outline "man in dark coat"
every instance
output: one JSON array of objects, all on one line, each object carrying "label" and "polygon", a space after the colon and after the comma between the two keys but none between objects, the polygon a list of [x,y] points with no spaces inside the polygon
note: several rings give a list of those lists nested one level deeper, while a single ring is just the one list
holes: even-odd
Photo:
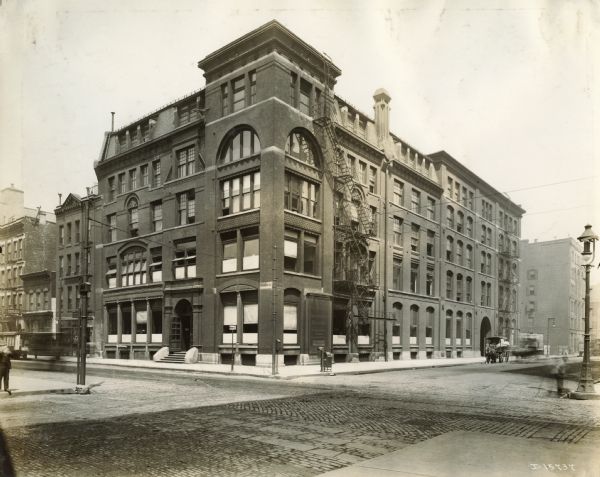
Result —
[{"label": "man in dark coat", "polygon": [[0,385],[4,382],[4,390],[10,395],[12,394],[9,388],[9,377],[11,366],[10,354],[10,350],[5,347],[0,354]]}]

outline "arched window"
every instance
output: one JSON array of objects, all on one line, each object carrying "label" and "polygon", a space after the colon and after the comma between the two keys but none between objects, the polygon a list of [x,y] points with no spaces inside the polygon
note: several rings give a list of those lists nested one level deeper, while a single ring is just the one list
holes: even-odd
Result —
[{"label": "arched window", "polygon": [[450,345],[451,344],[452,334],[452,329],[453,313],[451,310],[447,310],[446,315],[446,322],[445,337],[445,341],[446,345]]},{"label": "arched window", "polygon": [[457,213],[457,221],[456,228],[458,232],[463,233],[464,233],[464,216],[463,212],[459,211]]},{"label": "arched window", "polygon": [[456,343],[457,345],[461,345],[462,343],[463,315],[464,314],[460,311],[459,310],[456,314]]},{"label": "arched window", "polygon": [[466,280],[466,284],[465,301],[469,303],[473,302],[472,301],[472,289],[473,291],[472,284],[472,278],[467,276]]},{"label": "arched window", "polygon": [[127,203],[128,216],[129,228],[131,236],[137,236],[138,232],[139,225],[138,208],[138,202],[136,198],[132,197]]},{"label": "arched window", "polygon": [[471,217],[467,217],[467,228],[466,232],[469,237],[472,238],[473,238],[473,220]]},{"label": "arched window", "polygon": [[453,275],[452,271],[447,271],[446,282],[446,298],[448,299],[452,299],[453,297]]},{"label": "arched window", "polygon": [[419,307],[416,305],[412,305],[410,308],[410,344],[417,344],[418,340],[418,335],[419,313]]},{"label": "arched window", "polygon": [[392,345],[401,345],[402,316],[402,304],[398,302],[393,304],[393,312],[395,321],[392,324]]},{"label": "arched window", "polygon": [[447,227],[452,229],[453,227],[454,229],[454,209],[450,206],[448,206],[447,209]]},{"label": "arched window", "polygon": [[471,344],[472,322],[472,314],[470,313],[466,313],[465,326],[465,345],[469,346]]},{"label": "arched window", "polygon": [[462,301],[463,299],[463,275],[461,274],[457,274],[456,282],[456,300],[458,301]]},{"label": "arched window", "polygon": [[447,236],[446,239],[446,260],[450,262],[452,262],[454,258],[453,255],[454,244],[453,243],[453,239],[451,236]]},{"label": "arched window", "polygon": [[298,160],[313,166],[316,166],[316,154],[312,142],[309,141],[301,131],[293,131],[288,137],[285,148],[285,153]]},{"label": "arched window", "polygon": [[434,311],[434,307],[428,307],[426,310],[426,321],[425,330],[426,344],[432,344],[433,338]]},{"label": "arched window", "polygon": [[236,130],[234,134],[228,137],[224,146],[221,150],[220,161],[223,164],[235,161],[258,154],[259,154],[261,147],[259,139],[257,135],[252,129],[245,127]]},{"label": "arched window", "polygon": [[456,254],[456,259],[458,264],[462,266],[463,264],[463,242],[459,240],[457,241]]},{"label": "arched window", "polygon": [[473,249],[471,245],[467,245],[466,250],[466,266],[471,269],[472,269],[473,265]]}]

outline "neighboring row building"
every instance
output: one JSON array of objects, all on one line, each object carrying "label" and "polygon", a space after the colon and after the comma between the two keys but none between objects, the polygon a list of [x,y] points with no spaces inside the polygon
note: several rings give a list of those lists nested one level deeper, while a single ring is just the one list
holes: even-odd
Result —
[{"label": "neighboring row building", "polygon": [[543,334],[546,354],[578,353],[583,350],[584,316],[585,298],[585,272],[583,267],[582,246],[575,238],[565,238],[543,242],[523,240],[520,245],[522,261],[521,266],[521,280],[522,292],[521,308],[522,312],[521,333]]},{"label": "neighboring row building", "polygon": [[[317,358],[321,348],[332,352],[337,360],[414,359],[479,356],[486,336],[500,334],[514,338],[519,327],[518,304],[520,222],[524,211],[444,151],[427,155],[389,131],[389,93],[379,89],[374,96],[374,117],[370,117],[331,92],[341,71],[327,58],[274,20],[200,60],[207,87],[106,135],[96,168],[99,192],[91,197],[90,274],[93,285],[91,312],[95,350],[108,358],[149,358],[164,345],[175,351],[198,347],[201,361],[270,366],[275,347],[282,365],[305,364]],[[79,197],[71,196],[56,211],[59,217],[58,290],[62,322],[77,308],[78,265],[85,254],[76,235],[82,221]]]},{"label": "neighboring row building", "polygon": [[15,344],[7,337],[14,337],[17,332],[57,331],[54,315],[55,303],[54,296],[54,269],[56,258],[56,226],[53,215],[39,209],[31,209],[24,206],[24,192],[12,186],[0,191],[0,342]]}]

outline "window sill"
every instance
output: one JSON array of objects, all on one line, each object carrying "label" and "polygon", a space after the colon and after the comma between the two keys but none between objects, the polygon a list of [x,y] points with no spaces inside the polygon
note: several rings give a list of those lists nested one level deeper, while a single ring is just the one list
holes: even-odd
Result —
[{"label": "window sill", "polygon": [[260,272],[259,268],[251,270],[250,270],[227,272],[214,275],[218,278],[228,277],[240,275],[248,275],[255,274]]}]

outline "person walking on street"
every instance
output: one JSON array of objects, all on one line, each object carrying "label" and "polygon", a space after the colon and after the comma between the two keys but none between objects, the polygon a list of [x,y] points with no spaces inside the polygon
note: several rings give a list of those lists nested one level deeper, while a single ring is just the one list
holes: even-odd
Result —
[{"label": "person walking on street", "polygon": [[0,353],[0,385],[4,384],[4,390],[10,395],[12,394],[9,388],[9,377],[11,366],[10,354],[10,350],[6,347]]}]

